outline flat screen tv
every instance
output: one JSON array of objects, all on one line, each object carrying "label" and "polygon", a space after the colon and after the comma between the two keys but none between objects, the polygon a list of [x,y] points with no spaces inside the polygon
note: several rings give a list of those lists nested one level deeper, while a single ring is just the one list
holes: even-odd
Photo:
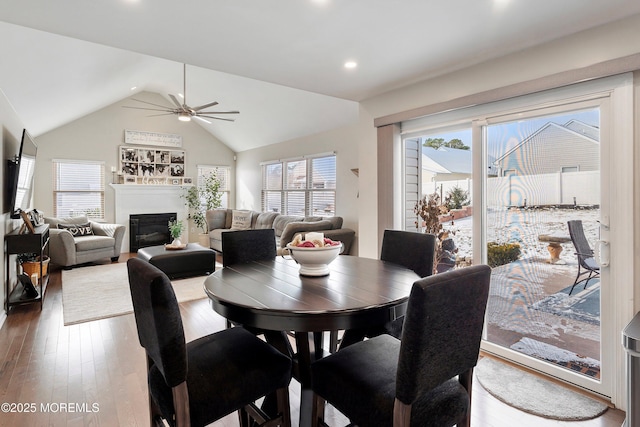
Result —
[{"label": "flat screen tv", "polygon": [[33,193],[35,164],[37,151],[37,147],[33,139],[25,128],[22,135],[19,151],[15,159],[9,160],[8,175],[8,187],[7,191],[9,198],[9,207],[12,218],[20,218],[20,212],[29,210],[34,206],[31,206]]}]

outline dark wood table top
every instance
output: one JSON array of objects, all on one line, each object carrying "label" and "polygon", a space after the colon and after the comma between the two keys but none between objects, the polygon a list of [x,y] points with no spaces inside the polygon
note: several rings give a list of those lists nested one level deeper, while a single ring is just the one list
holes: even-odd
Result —
[{"label": "dark wood table top", "polygon": [[362,328],[389,320],[390,309],[405,305],[412,285],[419,278],[414,272],[398,265],[380,260],[340,255],[330,265],[330,275],[321,277],[307,277],[299,275],[299,267],[294,260],[278,257],[273,261],[262,261],[225,267],[209,276],[205,281],[205,290],[211,300],[213,308],[220,314],[231,320],[248,326],[279,331],[288,330],[306,332]]}]

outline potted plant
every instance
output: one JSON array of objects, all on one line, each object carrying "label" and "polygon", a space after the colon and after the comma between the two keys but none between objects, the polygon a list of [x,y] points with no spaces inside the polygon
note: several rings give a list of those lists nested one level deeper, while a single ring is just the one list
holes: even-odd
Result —
[{"label": "potted plant", "polygon": [[215,209],[220,207],[222,203],[222,192],[220,191],[221,181],[213,172],[205,177],[200,185],[189,187],[183,195],[185,199],[185,204],[189,207],[190,211],[187,219],[192,219],[194,223],[201,231],[199,238],[200,244],[205,247],[209,247],[208,228],[206,220],[206,214],[207,210]]},{"label": "potted plant", "polygon": [[180,237],[182,234],[184,226],[181,220],[173,220],[168,223],[170,234],[173,240],[171,244],[173,246],[180,246],[181,244]]}]

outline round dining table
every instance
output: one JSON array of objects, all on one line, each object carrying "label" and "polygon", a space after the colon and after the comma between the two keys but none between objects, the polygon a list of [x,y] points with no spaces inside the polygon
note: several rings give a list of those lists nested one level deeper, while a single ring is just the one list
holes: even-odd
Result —
[{"label": "round dining table", "polygon": [[[299,265],[291,258],[279,257],[273,260],[259,261],[227,266],[205,278],[204,287],[214,310],[233,323],[261,331],[270,343],[291,356],[294,361],[294,377],[301,383],[300,427],[311,425],[313,396],[311,389],[310,366],[313,361],[321,358],[326,351],[322,347],[322,332],[344,330],[341,346],[363,339],[365,330],[385,323],[404,313],[412,284],[420,277],[411,270],[393,263],[374,259],[340,255],[330,265],[330,274],[318,277],[299,275]],[[295,337],[295,352],[285,332],[293,332]]]}]

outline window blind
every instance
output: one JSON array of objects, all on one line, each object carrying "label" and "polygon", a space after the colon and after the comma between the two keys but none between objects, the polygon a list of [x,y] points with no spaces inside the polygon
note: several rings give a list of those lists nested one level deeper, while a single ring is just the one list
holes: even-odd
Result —
[{"label": "window blind", "polygon": [[83,215],[93,219],[104,219],[104,162],[73,160],[59,160],[55,159],[52,161],[53,167],[53,181],[54,217],[71,217]]}]

